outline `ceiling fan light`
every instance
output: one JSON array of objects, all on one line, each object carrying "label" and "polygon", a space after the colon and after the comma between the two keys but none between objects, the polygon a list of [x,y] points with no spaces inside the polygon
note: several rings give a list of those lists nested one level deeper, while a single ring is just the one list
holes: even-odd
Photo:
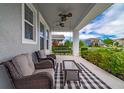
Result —
[{"label": "ceiling fan light", "polygon": [[58,24],[62,27],[64,27],[64,23],[62,23]]},{"label": "ceiling fan light", "polygon": [[68,13],[67,17],[68,15],[68,17],[72,17],[72,13]]}]

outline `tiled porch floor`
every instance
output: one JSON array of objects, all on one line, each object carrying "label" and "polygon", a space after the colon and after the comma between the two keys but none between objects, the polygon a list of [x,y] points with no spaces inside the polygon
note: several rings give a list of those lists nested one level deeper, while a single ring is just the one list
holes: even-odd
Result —
[{"label": "tiled porch floor", "polygon": [[[88,89],[91,88],[89,89],[99,88],[97,89],[101,88],[105,88],[108,89],[106,88],[119,89],[124,89],[124,81],[121,80],[112,75],[98,67],[92,64],[84,59],[80,57],[69,56],[57,55],[58,70],[57,71],[59,72],[56,72],[56,88],[81,88],[81,89],[88,88]],[[80,76],[81,77],[83,82],[81,84],[83,85],[80,87],[78,87],[78,82],[67,82],[69,83],[64,86],[66,87],[63,87],[62,82],[63,82],[62,79],[63,81],[62,70],[62,60],[74,60],[81,66],[82,70],[82,72]]]}]

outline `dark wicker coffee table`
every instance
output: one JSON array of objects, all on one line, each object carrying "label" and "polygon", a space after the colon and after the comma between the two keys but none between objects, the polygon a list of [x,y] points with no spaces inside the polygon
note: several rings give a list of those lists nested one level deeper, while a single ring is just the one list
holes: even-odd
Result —
[{"label": "dark wicker coffee table", "polygon": [[64,85],[65,87],[65,83],[68,81],[79,81],[79,84],[81,87],[79,74],[80,71],[78,67],[76,62],[73,60],[63,60],[63,64],[64,78]]}]

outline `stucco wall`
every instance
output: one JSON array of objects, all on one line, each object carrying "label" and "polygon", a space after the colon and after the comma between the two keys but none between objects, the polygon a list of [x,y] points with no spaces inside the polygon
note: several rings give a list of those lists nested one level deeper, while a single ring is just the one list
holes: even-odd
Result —
[{"label": "stucco wall", "polygon": [[[9,59],[18,54],[29,52],[29,53],[39,49],[39,38],[37,37],[38,39],[38,43],[33,45],[34,44],[22,44],[22,13],[21,6],[23,5],[19,4],[0,4],[0,62],[5,61]],[[37,6],[36,9],[38,10]],[[40,17],[36,18],[39,19],[39,18]],[[39,23],[38,20],[37,22]],[[38,15],[38,12],[37,13]],[[39,35],[39,32],[38,33]]]}]

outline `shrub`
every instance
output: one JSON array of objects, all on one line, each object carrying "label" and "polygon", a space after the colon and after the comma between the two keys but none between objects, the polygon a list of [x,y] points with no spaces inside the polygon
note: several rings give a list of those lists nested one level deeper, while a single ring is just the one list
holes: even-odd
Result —
[{"label": "shrub", "polygon": [[111,55],[110,59],[109,64],[111,68],[110,68],[112,73],[117,74],[123,74],[124,76],[124,52],[116,52],[112,54]]},{"label": "shrub", "polygon": [[72,41],[68,40],[66,40],[64,44],[64,46],[68,47],[72,47],[73,44]]},{"label": "shrub", "polygon": [[94,51],[89,50],[87,51],[82,51],[81,54],[82,57],[95,64],[96,65],[98,65],[102,62],[106,62],[109,60],[107,60],[109,56],[110,53],[105,51],[106,50],[92,50]]},{"label": "shrub", "polygon": [[114,48],[116,49],[112,49],[112,51],[119,52],[120,52],[124,49],[122,48]]},{"label": "shrub", "polygon": [[79,48],[81,48],[87,45],[85,43],[83,40],[80,40],[79,43]]},{"label": "shrub", "polygon": [[71,54],[72,53],[72,49],[70,47],[64,46],[57,46],[55,47],[56,46],[52,47],[52,48],[53,53],[57,54],[55,53],[62,54]]},{"label": "shrub", "polygon": [[123,51],[119,52],[121,51],[118,52],[114,50],[108,49],[95,49],[91,50],[81,51],[81,56],[90,62],[109,72],[118,77],[124,80],[124,53]]},{"label": "shrub", "polygon": [[83,47],[82,49],[81,47],[81,51],[88,50],[88,48],[87,47]]}]

